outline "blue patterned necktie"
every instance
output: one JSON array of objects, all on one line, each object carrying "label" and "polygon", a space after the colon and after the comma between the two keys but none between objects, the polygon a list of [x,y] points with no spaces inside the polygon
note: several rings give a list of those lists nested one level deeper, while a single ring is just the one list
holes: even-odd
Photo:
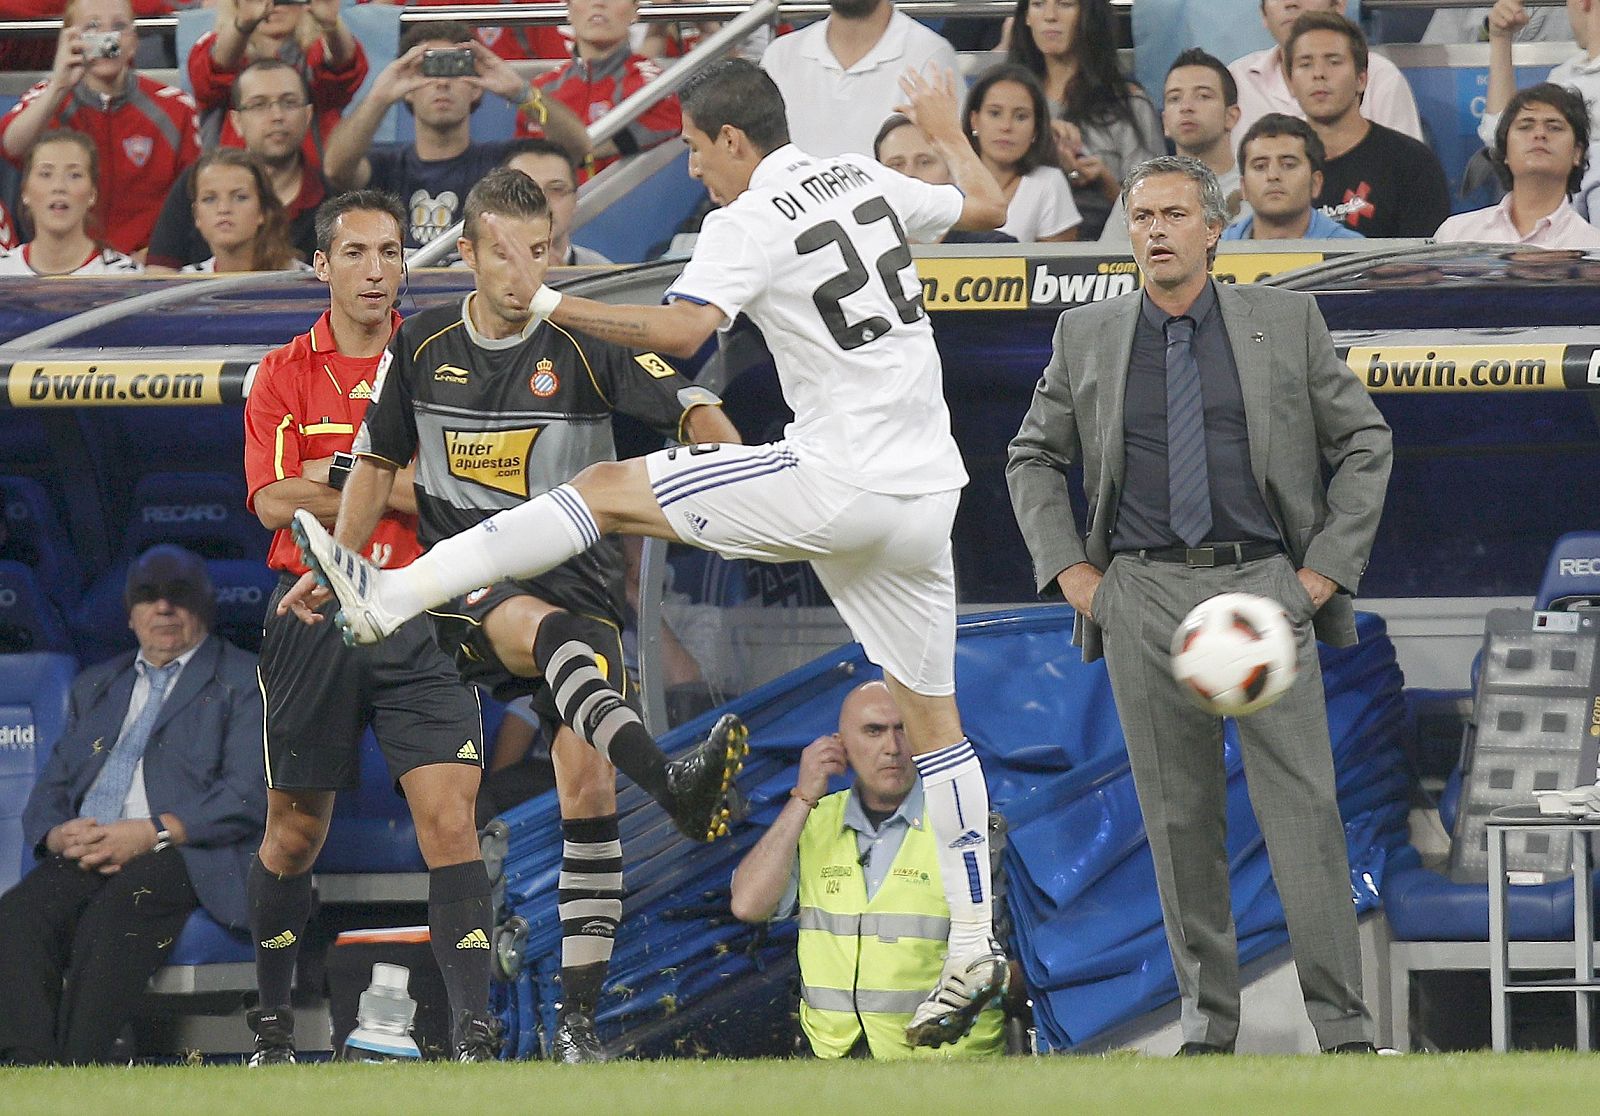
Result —
[{"label": "blue patterned necktie", "polygon": [[1187,317],[1173,317],[1166,322],[1167,439],[1169,496],[1169,527],[1189,547],[1198,546],[1209,534],[1213,524],[1207,468],[1201,375],[1193,353],[1194,321]]},{"label": "blue patterned necktie", "polygon": [[79,816],[96,818],[102,825],[120,819],[126,798],[171,684],[183,664],[174,660],[161,667],[152,667],[141,661],[136,665],[147,681],[147,695],[143,706],[127,730],[120,736],[82,804]]}]

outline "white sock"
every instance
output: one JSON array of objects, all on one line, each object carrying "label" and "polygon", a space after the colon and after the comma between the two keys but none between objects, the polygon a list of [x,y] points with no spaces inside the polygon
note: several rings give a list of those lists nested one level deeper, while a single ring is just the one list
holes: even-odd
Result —
[{"label": "white sock", "polygon": [[992,898],[988,829],[989,801],[981,767],[971,742],[964,738],[954,745],[913,757],[924,784],[926,816],[937,845],[939,864],[951,917],[949,956],[956,959],[986,952],[992,937]]},{"label": "white sock", "polygon": [[385,572],[381,580],[383,606],[407,617],[506,578],[536,576],[579,554],[598,542],[601,535],[587,506],[575,489],[565,483],[513,509],[506,510],[460,533],[440,541],[408,567]]}]

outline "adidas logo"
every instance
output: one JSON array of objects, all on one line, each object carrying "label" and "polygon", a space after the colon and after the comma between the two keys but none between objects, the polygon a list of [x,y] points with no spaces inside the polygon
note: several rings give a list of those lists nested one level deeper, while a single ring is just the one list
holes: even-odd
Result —
[{"label": "adidas logo", "polygon": [[468,739],[458,751],[457,756],[458,759],[476,761],[480,759],[480,754],[476,745],[471,739]]},{"label": "adidas logo", "polygon": [[270,950],[283,949],[295,944],[298,939],[292,931],[287,930],[269,939],[260,942],[261,948]]},{"label": "adidas logo", "polygon": [[705,529],[708,525],[708,520],[704,517],[696,513],[686,513],[685,518],[694,534],[698,537],[702,535]]},{"label": "adidas logo", "polygon": [[974,830],[970,829],[948,845],[949,849],[964,849],[973,847],[984,843],[984,837]]},{"label": "adidas logo", "polygon": [[475,928],[457,942],[456,947],[459,950],[481,949],[486,950],[490,949],[489,941],[484,931],[479,928]]},{"label": "adidas logo", "polygon": [[374,394],[373,389],[366,380],[362,380],[350,390],[347,397],[351,400],[371,400]]}]

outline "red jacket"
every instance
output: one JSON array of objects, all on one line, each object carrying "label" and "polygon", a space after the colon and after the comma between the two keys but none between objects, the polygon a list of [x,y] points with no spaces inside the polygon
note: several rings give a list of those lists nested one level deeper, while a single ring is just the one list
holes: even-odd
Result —
[{"label": "red jacket", "polygon": [[[201,150],[194,101],[180,89],[163,85],[130,69],[123,91],[104,100],[81,81],[61,103],[47,127],[70,128],[92,137],[99,155],[98,212],[106,244],[129,255],[145,247],[169,190],[185,168],[197,161]],[[24,107],[45,93],[47,83],[41,80],[0,121],[0,139]]]},{"label": "red jacket", "polygon": [[[508,60],[561,59],[568,57],[572,48],[572,38],[568,28],[554,25],[538,26],[498,26],[485,24],[476,27],[474,33],[476,38],[502,58]],[[420,7],[459,4],[463,0],[409,0],[408,6]],[[487,4],[502,2],[555,3],[561,0],[481,0]],[[370,0],[357,0],[364,4]]]},{"label": "red jacket", "polygon": [[[310,166],[321,166],[321,148],[365,79],[369,68],[364,50],[358,40],[353,53],[342,69],[335,69],[328,60],[326,43],[320,38],[305,52],[292,37],[284,43],[276,57],[299,70],[310,85],[315,113],[314,124],[301,147]],[[190,51],[187,68],[207,138],[218,137],[221,147],[244,147],[244,142],[227,115],[233,84],[248,62],[243,55],[234,69],[220,69],[210,54],[217,35],[213,30],[200,37]]]},{"label": "red jacket", "polygon": [[[569,107],[587,127],[593,124],[618,104],[660,75],[661,69],[653,59],[632,53],[626,41],[608,56],[588,62],[575,56],[559,69],[536,77],[535,82],[543,91]],[[613,140],[623,154],[632,154],[676,137],[681,129],[681,112],[677,96],[670,96],[655,103]],[[544,135],[538,121],[519,112],[516,135],[523,137]],[[588,173],[597,173],[613,162],[614,158],[594,161]]]}]

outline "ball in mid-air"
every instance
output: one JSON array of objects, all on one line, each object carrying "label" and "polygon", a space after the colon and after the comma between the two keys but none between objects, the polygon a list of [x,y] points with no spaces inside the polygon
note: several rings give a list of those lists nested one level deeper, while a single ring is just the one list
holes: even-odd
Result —
[{"label": "ball in mid-air", "polygon": [[1292,686],[1298,671],[1296,637],[1284,608],[1274,600],[1248,593],[1224,593],[1202,602],[1188,614],[1175,632],[1172,644],[1172,672],[1184,690],[1204,709],[1219,716],[1242,717],[1271,705]]}]

